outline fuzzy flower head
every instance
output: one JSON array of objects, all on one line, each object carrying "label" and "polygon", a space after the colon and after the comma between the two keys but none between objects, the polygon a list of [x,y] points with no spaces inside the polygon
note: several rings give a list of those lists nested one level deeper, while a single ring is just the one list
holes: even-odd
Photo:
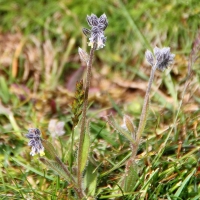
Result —
[{"label": "fuzzy flower head", "polygon": [[148,62],[151,66],[154,66],[154,64],[156,68],[162,71],[164,71],[168,66],[172,64],[174,60],[175,54],[171,54],[170,52],[170,48],[169,47],[165,47],[161,49],[157,47],[155,47],[153,51],[154,51],[154,56],[151,51],[147,50],[145,54],[145,56]]},{"label": "fuzzy flower head", "polygon": [[97,50],[104,47],[105,46],[106,38],[104,35],[104,31],[107,27],[108,26],[108,22],[107,18],[105,14],[103,14],[98,18],[96,15],[92,14],[90,15],[92,16],[87,15],[87,19],[86,17],[89,26],[91,27],[91,30],[84,28],[83,27],[83,32],[88,38],[89,36],[90,43],[89,41],[89,46],[93,47],[96,42],[97,47],[96,48]]},{"label": "fuzzy flower head", "polygon": [[44,148],[41,141],[41,136],[40,138],[41,133],[39,129],[35,128],[32,128],[28,129],[28,134],[26,134],[26,137],[31,140],[29,141],[28,146],[30,146],[32,147],[30,154],[30,155],[34,156],[34,155],[39,153],[41,156],[44,155]]},{"label": "fuzzy flower head", "polygon": [[55,120],[57,119],[53,119],[51,120],[50,121],[48,127],[48,129],[52,137],[54,137],[61,136],[65,134],[64,127],[65,123],[61,121]]}]

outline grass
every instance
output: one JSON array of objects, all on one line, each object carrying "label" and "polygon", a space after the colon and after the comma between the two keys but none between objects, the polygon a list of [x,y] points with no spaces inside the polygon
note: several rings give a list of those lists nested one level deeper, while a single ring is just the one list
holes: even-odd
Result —
[{"label": "grass", "polygon": [[[84,181],[89,193],[99,199],[189,199],[194,200],[200,198],[199,131],[199,91],[200,79],[198,58],[191,66],[191,76],[187,78],[190,53],[194,58],[195,52],[192,52],[193,45],[199,36],[198,28],[200,8],[197,0],[185,1],[131,1],[111,0],[107,2],[101,1],[61,1],[25,1],[0,0],[0,134],[0,161],[1,165],[0,184],[0,199],[73,199],[74,194],[71,185],[48,169],[36,157],[29,157],[30,149],[24,136],[29,127],[37,127],[41,129],[43,138],[52,141],[48,129],[49,120],[55,118],[65,122],[65,128],[66,134],[55,141],[59,153],[63,162],[67,164],[69,157],[70,138],[72,126],[71,117],[71,107],[74,95],[74,87],[69,80],[78,81],[83,74],[78,56],[78,45],[84,49],[88,46],[86,39],[81,32],[81,27],[87,27],[85,19],[86,15],[93,13],[99,16],[104,12],[108,16],[109,25],[105,32],[107,38],[106,47],[96,52],[96,57],[93,63],[93,75],[89,99],[90,110],[87,116],[91,119],[90,134],[90,153],[88,165],[85,170],[85,177]],[[144,57],[145,50],[156,46],[171,46],[171,52],[176,54],[174,66],[163,73],[157,72],[151,94],[152,98],[147,123],[137,155],[137,175],[132,191],[124,193],[119,183],[124,172],[126,163],[130,156],[130,148],[126,139],[111,128],[107,122],[101,118],[112,112],[117,122],[122,125],[122,114],[128,114],[138,124],[146,86],[150,71]],[[75,151],[78,143],[78,130],[75,131]],[[199,56],[198,50],[195,56]]]}]

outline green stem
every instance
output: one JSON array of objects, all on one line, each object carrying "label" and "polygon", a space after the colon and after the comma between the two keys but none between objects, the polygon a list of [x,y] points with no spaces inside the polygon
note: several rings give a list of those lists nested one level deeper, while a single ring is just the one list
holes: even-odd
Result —
[{"label": "green stem", "polygon": [[132,153],[130,158],[126,163],[126,169],[128,170],[133,161],[135,161],[135,157],[136,157],[138,149],[140,143],[140,139],[143,132],[146,124],[148,111],[149,107],[149,99],[151,87],[154,79],[154,75],[157,67],[157,63],[155,63],[155,64],[152,68],[149,81],[146,92],[143,105],[142,111],[139,124],[136,135],[136,141],[133,143],[131,143],[131,147]]},{"label": "green stem", "polygon": [[83,145],[85,132],[86,118],[87,109],[88,103],[88,96],[90,84],[91,76],[92,62],[95,50],[96,50],[96,43],[90,51],[89,61],[87,67],[86,81],[85,90],[84,98],[83,109],[82,116],[81,127],[79,143],[78,154],[78,170],[77,175],[78,181],[78,185],[81,191],[82,189],[82,174],[81,169],[82,157]]},{"label": "green stem", "polygon": [[139,141],[133,144],[131,144],[131,146],[132,154],[130,159],[134,161],[137,154],[138,149],[139,145]]}]

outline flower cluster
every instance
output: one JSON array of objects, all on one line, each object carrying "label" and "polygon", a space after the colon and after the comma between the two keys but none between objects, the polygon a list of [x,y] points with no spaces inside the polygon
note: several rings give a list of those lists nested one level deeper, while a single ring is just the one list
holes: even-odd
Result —
[{"label": "flower cluster", "polygon": [[107,15],[103,14],[98,18],[96,15],[92,14],[90,15],[92,16],[88,16],[87,14],[87,21],[88,23],[91,28],[91,30],[84,28],[83,27],[83,32],[88,38],[89,36],[90,43],[89,41],[89,46],[91,46],[93,48],[95,42],[97,46],[97,50],[104,47],[105,46],[106,38],[104,35],[104,31],[108,25],[108,21],[106,16]]},{"label": "flower cluster", "polygon": [[151,51],[147,50],[145,54],[145,56],[150,65],[152,66],[156,65],[156,68],[162,71],[164,71],[171,63],[172,65],[175,55],[176,54],[172,54],[170,53],[170,49],[169,47],[165,47],[161,49],[157,47],[155,47],[153,51],[154,51],[154,57]]},{"label": "flower cluster", "polygon": [[32,146],[32,148],[30,154],[31,155],[33,156],[38,153],[42,156],[43,154],[44,156],[44,148],[42,144],[40,134],[41,136],[40,130],[36,128],[32,128],[28,129],[28,134],[26,134],[26,137],[30,139],[29,144],[28,142],[28,146]]}]

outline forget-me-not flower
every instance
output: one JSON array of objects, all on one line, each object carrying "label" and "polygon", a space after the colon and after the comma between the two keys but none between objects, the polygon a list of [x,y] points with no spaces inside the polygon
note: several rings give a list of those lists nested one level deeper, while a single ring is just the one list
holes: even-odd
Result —
[{"label": "forget-me-not flower", "polygon": [[161,49],[157,47],[155,47],[153,51],[154,51],[154,57],[151,51],[147,50],[145,54],[145,56],[149,64],[152,66],[156,65],[155,67],[160,70],[163,71],[171,64],[172,64],[174,60],[175,54],[171,54],[170,52],[170,48],[169,47],[165,47]]},{"label": "forget-me-not flower", "polygon": [[41,156],[44,155],[44,148],[41,141],[41,136],[40,136],[41,134],[39,129],[35,128],[31,128],[29,129],[28,130],[28,134],[26,134],[26,137],[30,139],[29,144],[28,142],[28,146],[31,146],[32,148],[30,154],[30,155],[34,156],[34,155],[39,153]]},{"label": "forget-me-not flower", "polygon": [[87,15],[87,20],[88,24],[91,28],[91,30],[84,28],[83,29],[83,33],[88,37],[89,37],[90,42],[89,43],[89,47],[90,45],[93,49],[94,44],[95,42],[97,46],[96,48],[97,50],[104,47],[105,46],[106,38],[104,35],[104,31],[107,27],[108,26],[108,22],[107,18],[105,14],[103,14],[98,18],[96,15],[92,14],[90,15],[92,16]]}]

